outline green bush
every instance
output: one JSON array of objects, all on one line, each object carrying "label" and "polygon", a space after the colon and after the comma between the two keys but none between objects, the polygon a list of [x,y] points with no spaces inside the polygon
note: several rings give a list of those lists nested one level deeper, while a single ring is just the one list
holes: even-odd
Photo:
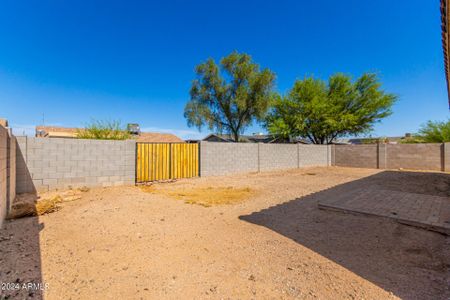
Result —
[{"label": "green bush", "polygon": [[400,143],[406,144],[423,143],[441,143],[450,142],[450,119],[446,121],[429,121],[425,124],[419,129],[419,133],[407,138],[401,139]]},{"label": "green bush", "polygon": [[429,121],[419,129],[419,137],[426,143],[439,143],[450,142],[450,118],[446,121]]},{"label": "green bush", "polygon": [[125,140],[130,138],[131,136],[127,130],[120,125],[122,124],[118,121],[102,121],[94,120],[84,128],[77,131],[77,137],[81,139],[89,139],[112,140]]}]

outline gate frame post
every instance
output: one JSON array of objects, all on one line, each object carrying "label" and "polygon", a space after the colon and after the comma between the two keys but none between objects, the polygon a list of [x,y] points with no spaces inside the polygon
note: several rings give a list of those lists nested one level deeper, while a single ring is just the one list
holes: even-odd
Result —
[{"label": "gate frame post", "polygon": [[173,143],[169,143],[169,180],[173,179],[172,176],[172,149]]},{"label": "gate frame post", "polygon": [[137,179],[138,173],[137,175],[138,169],[138,142],[136,142],[135,145],[135,185],[137,185]]}]

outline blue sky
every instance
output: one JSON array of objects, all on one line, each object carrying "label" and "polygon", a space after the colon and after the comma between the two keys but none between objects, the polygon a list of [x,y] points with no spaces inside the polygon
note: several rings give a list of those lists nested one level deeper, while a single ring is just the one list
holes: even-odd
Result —
[{"label": "blue sky", "polygon": [[[32,1],[6,0],[0,2],[0,117],[8,118],[17,135],[41,123],[43,113],[46,125],[83,126],[93,118],[137,122],[147,130],[173,132],[184,137],[197,137],[207,135],[206,129],[199,134],[195,128],[188,128],[183,115],[184,105],[189,99],[190,84],[194,77],[194,66],[210,57],[219,59],[234,50],[250,53],[257,63],[274,71],[277,75],[277,90],[284,93],[291,87],[296,79],[311,75],[325,79],[337,71],[357,76],[366,71],[377,72],[382,80],[384,89],[400,96],[393,115],[376,126],[372,136],[400,135],[416,131],[421,124],[428,120],[446,120],[449,116],[442,57],[439,0],[394,0],[362,1],[358,0],[284,1],[95,1]],[[248,129],[247,133],[262,131],[256,125]]]}]

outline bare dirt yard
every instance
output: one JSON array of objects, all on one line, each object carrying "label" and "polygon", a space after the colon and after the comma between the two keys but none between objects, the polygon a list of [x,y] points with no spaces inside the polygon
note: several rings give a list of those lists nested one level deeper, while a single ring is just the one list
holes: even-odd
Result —
[{"label": "bare dirt yard", "polygon": [[[0,298],[88,299],[305,299],[450,299],[450,238],[438,233],[404,225],[385,219],[318,210],[317,202],[325,197],[332,197],[354,187],[377,186],[387,189],[450,197],[450,174],[437,173],[399,172],[329,167],[218,177],[189,179],[143,187],[118,187],[91,189],[68,201],[61,201],[59,211],[37,217],[29,217],[8,221],[0,234],[0,280],[4,288],[6,283],[26,284],[18,289],[0,290]],[[47,284],[43,292],[26,286],[29,282]]]}]

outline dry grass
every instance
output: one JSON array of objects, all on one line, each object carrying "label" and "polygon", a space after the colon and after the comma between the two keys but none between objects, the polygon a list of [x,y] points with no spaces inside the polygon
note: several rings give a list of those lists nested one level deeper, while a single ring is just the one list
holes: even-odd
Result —
[{"label": "dry grass", "polygon": [[209,207],[215,205],[228,205],[242,202],[248,199],[256,193],[255,191],[248,187],[240,188],[228,186],[229,187],[200,187],[184,188],[164,189],[153,186],[142,186],[141,189],[145,192],[152,193],[163,194],[175,199],[182,200],[186,203],[200,205],[205,207]]},{"label": "dry grass", "polygon": [[54,212],[59,210],[60,208],[59,204],[64,201],[59,195],[39,200],[36,201],[36,197],[30,194],[22,196],[20,200],[13,204],[12,209],[8,217],[10,219],[32,216],[38,216]]},{"label": "dry grass", "polygon": [[59,205],[63,200],[61,196],[58,195],[51,198],[44,199],[37,201],[35,206],[36,210],[36,215],[42,215],[54,212],[58,210],[59,210]]},{"label": "dry grass", "polygon": [[64,191],[60,192],[56,191],[44,193],[38,197],[36,194],[30,193],[17,195],[17,196],[12,206],[12,209],[8,216],[8,219],[12,219],[24,217],[45,215],[46,214],[58,211],[61,207],[60,203],[75,201],[81,199],[81,193],[89,192],[90,188],[85,187],[77,189]]}]

